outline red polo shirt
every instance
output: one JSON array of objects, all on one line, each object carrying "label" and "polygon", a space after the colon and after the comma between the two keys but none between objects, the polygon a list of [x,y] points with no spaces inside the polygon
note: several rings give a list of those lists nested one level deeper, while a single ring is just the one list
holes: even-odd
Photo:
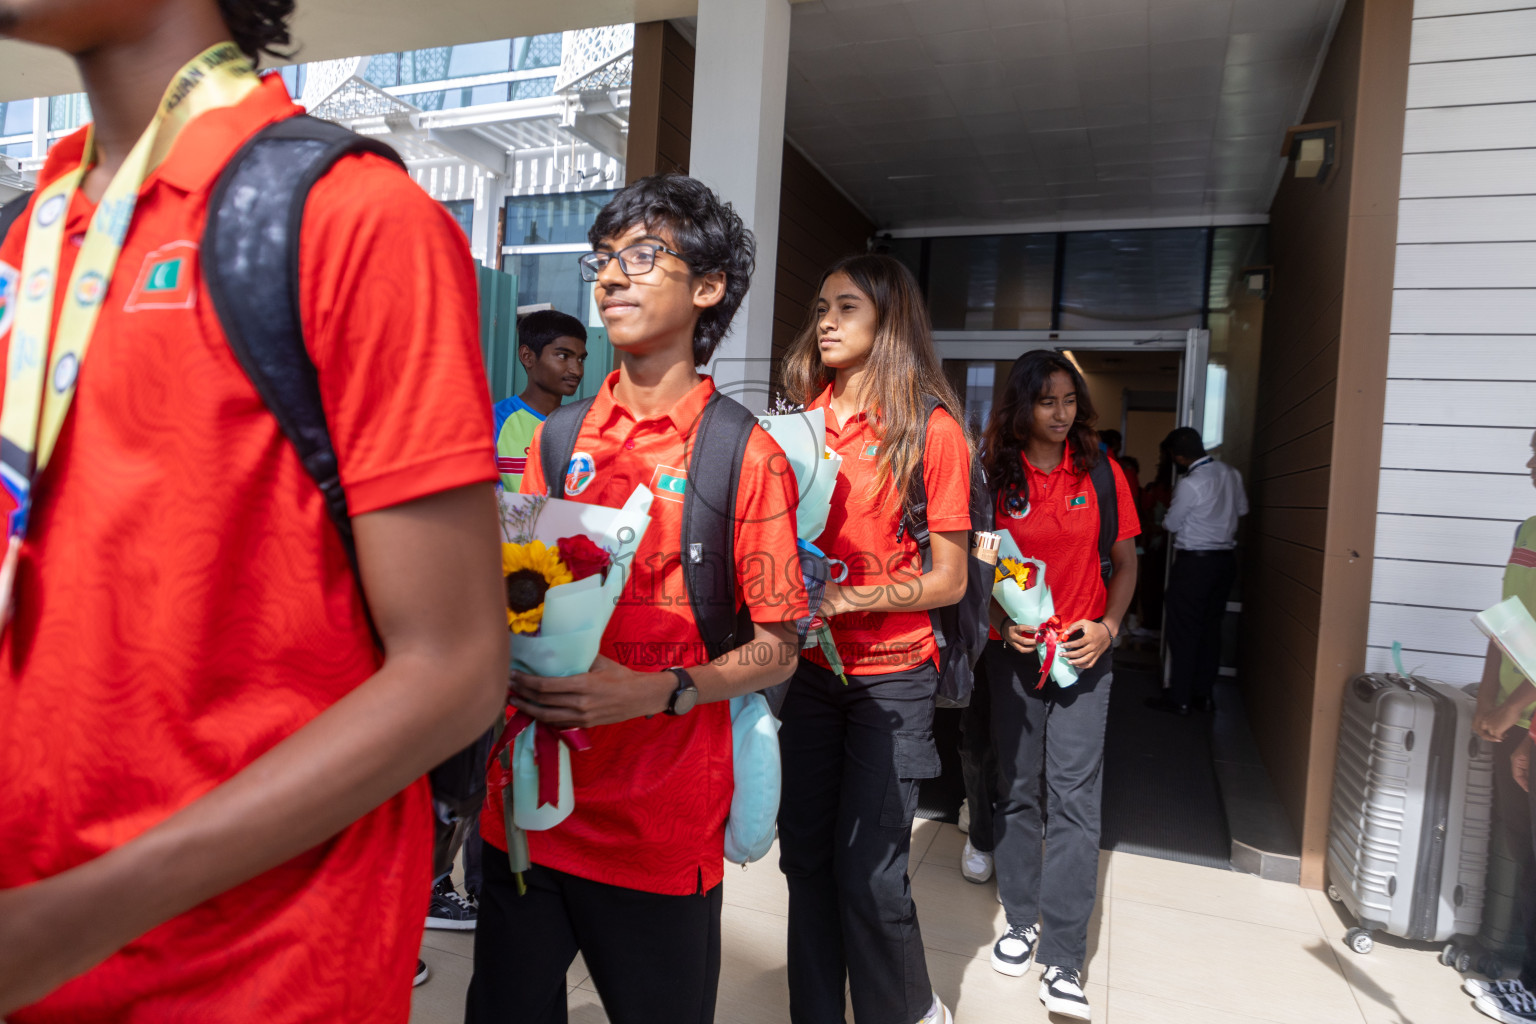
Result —
[{"label": "red polo shirt", "polygon": [[[826,529],[816,543],[830,558],[846,566],[845,586],[861,587],[915,582],[922,574],[921,554],[915,541],[904,530],[899,538],[903,506],[893,481],[888,481],[874,494],[881,438],[864,412],[839,425],[829,406],[833,390],[830,386],[807,407],[826,409],[827,446],[843,458]],[[878,675],[909,669],[938,657],[929,611],[851,612],[831,619],[832,634],[848,675]],[[936,409],[928,424],[924,454],[924,484],[928,500],[927,517],[930,534],[969,530],[970,458],[964,432],[948,411]],[[805,657],[824,666],[828,664],[819,649],[806,650]]]},{"label": "red polo shirt", "polygon": [[[711,889],[723,879],[724,830],[733,790],[732,741],[728,702],[700,705],[685,716],[641,718],[588,730],[592,748],[571,755],[575,811],[555,829],[527,833],[533,863],[612,885],[661,894],[690,894]],[[665,416],[641,420],[613,398],[616,371],[608,376],[579,431],[571,462],[591,471],[567,476],[563,496],[568,500],[620,508],[639,484],[655,492],[650,525],[635,554],[631,576],[605,634],[600,653],[622,664],[652,672],[706,662],[684,584],[680,551],[683,494],[675,481],[686,479],[696,423],[715,387],[707,376]],[[806,614],[806,596],[799,572],[794,509],[799,493],[781,448],[760,428],[754,428],[745,456],[738,492],[734,534],[738,588],[755,623],[791,623]],[[482,837],[501,851],[506,843],[500,788],[492,787],[481,817]],[[546,486],[540,454],[542,427],[532,443],[521,485],[522,493],[545,493]]]},{"label": "red polo shirt", "polygon": [[[1088,473],[1077,473],[1072,466],[1072,449],[1067,445],[1062,462],[1049,473],[1040,471],[1021,455],[1028,483],[1029,507],[1023,518],[1014,518],[999,504],[996,515],[997,526],[1008,530],[1024,555],[1042,560],[1046,566],[1045,581],[1050,589],[1055,609],[1064,624],[1101,617],[1106,611],[1107,591],[1100,572],[1099,551],[1100,516],[1096,492]],[[1141,529],[1130,487],[1117,461],[1109,459],[1116,487],[1118,514],[1117,541],[1137,536]]]},{"label": "red polo shirt", "polygon": [[[0,889],[56,875],[131,840],[225,781],[357,687],[379,666],[354,578],[317,488],[230,351],[196,260],[211,186],[233,152],[260,127],[298,112],[275,76],[238,105],[205,113],[188,124],[165,161],[145,182],[53,460],[39,479],[17,586],[16,616],[0,643]],[[463,237],[453,220],[399,169],[366,155],[344,160],[313,189],[301,235],[300,290],[303,322],[352,513],[361,515],[457,486],[494,481],[488,393],[479,355],[476,281]],[[405,1023],[430,884],[430,799],[421,781],[306,853],[158,927],[32,1007],[11,1013],[11,1024],[156,1024],[169,1021]],[[70,210],[61,276],[67,279],[93,207],[79,194]],[[84,131],[56,144],[39,179],[45,185],[79,164]],[[147,291],[148,268],[179,258],[175,288]],[[0,248],[0,273],[21,264],[26,222]]]}]

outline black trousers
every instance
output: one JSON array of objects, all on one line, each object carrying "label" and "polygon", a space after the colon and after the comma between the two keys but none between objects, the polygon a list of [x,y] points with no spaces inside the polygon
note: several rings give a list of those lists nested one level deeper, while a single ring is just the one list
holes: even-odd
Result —
[{"label": "black trousers", "polygon": [[1176,551],[1166,591],[1164,618],[1172,659],[1170,696],[1176,703],[1188,705],[1194,697],[1210,697],[1219,673],[1221,650],[1221,628],[1226,606],[1236,574],[1236,557],[1233,551],[1192,552]]},{"label": "black trousers", "polygon": [[780,864],[789,885],[788,967],[791,1021],[795,1024],[841,1024],[845,1019],[845,988],[850,991],[856,1024],[916,1024],[931,1008],[932,990],[907,871],[911,828],[918,804],[919,779],[938,777],[940,765],[932,730],[937,673],[932,665],[876,676],[849,676],[847,685],[827,670],[802,659],[785,698],[779,737],[784,768],[783,799],[779,816]]},{"label": "black trousers", "polygon": [[1520,789],[1511,773],[1511,758],[1527,734],[1526,730],[1515,728],[1494,749],[1494,825],[1503,831],[1502,838],[1509,851],[1522,851],[1521,866],[1522,888],[1520,909],[1523,917],[1525,949],[1519,977],[1529,990],[1536,991],[1536,799]]},{"label": "black trousers", "polygon": [[1087,929],[1097,900],[1103,751],[1112,678],[1112,654],[1109,650],[1070,687],[1060,688],[1052,679],[1036,690],[1041,665],[1035,652],[1021,654],[993,640],[984,652],[991,700],[992,740],[997,759],[998,778],[994,818],[996,834],[994,857],[998,889],[1010,926],[1042,925],[1036,961],[1046,966],[1081,969],[1086,959]]},{"label": "black trousers", "polygon": [[612,1024],[709,1024],[713,1022],[720,971],[722,886],[701,895],[660,895],[591,881],[536,865],[523,875],[528,891],[520,897],[505,853],[487,844],[474,949],[474,970],[466,1000],[465,1024],[564,1024],[567,1020],[566,972],[580,951]]},{"label": "black trousers", "polygon": [[996,798],[998,773],[997,756],[992,744],[991,695],[986,666],[987,662],[984,658],[977,663],[975,682],[970,703],[961,713],[960,764],[970,819],[969,840],[973,848],[981,852],[991,852],[995,849],[994,802]]}]

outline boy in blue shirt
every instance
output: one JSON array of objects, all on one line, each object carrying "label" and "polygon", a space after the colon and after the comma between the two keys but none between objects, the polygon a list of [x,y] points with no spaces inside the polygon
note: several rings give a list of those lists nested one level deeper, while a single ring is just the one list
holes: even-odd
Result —
[{"label": "boy in blue shirt", "polygon": [[525,315],[518,322],[518,357],[527,374],[528,384],[521,394],[501,401],[494,406],[498,470],[504,487],[510,493],[518,492],[530,445],[539,426],[563,401],[578,390],[583,378],[587,330],[576,317],[553,310],[540,310]]}]

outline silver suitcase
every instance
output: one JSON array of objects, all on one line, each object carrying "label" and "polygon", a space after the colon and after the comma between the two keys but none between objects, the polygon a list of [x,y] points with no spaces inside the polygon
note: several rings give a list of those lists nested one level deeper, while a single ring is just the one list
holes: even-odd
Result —
[{"label": "silver suitcase", "polygon": [[1346,942],[1356,953],[1370,953],[1374,930],[1411,940],[1438,942],[1478,933],[1483,910],[1485,878],[1492,831],[1493,766],[1491,746],[1472,735],[1475,699],[1453,686],[1416,676],[1367,674],[1356,677],[1346,688],[1340,729],[1327,854],[1328,896],[1344,904],[1359,924],[1346,935]]}]

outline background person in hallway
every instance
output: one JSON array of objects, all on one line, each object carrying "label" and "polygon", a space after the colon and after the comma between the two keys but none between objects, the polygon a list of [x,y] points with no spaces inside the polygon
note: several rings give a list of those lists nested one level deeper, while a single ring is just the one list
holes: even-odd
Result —
[{"label": "background person in hallway", "polygon": [[[932,988],[906,869],[921,779],[939,776],[940,764],[932,729],[939,678],[930,610],[958,602],[967,584],[971,449],[958,415],[961,409],[934,354],[926,306],[910,270],[890,256],[870,254],[841,259],[824,274],[812,314],[786,360],[784,377],[790,400],[826,410],[827,446],[843,457],[825,532],[814,543],[848,571],[828,584],[821,614],[827,617],[846,671],[840,680],[817,648],[803,653],[782,707],[780,740],[784,773],[779,825],[782,870],[788,878],[790,1018],[796,1024],[832,1024],[845,1020],[845,988],[858,1024],[951,1024],[952,1017]],[[904,525],[904,500],[920,463],[926,498],[932,569],[924,574],[918,545]],[[929,395],[943,407],[926,415]]]},{"label": "background person in hallway", "polygon": [[517,323],[518,358],[527,376],[527,385],[521,394],[503,400],[494,406],[497,465],[503,486],[510,493],[518,493],[529,450],[538,427],[567,398],[575,394],[582,384],[586,354],[587,330],[576,317],[554,310],[538,310],[522,316]]},{"label": "background person in hallway", "polygon": [[[60,187],[0,243],[0,278],[21,265],[66,281],[99,242],[119,251],[100,271],[99,314],[64,428],[34,496],[12,618],[0,643],[0,1015],[14,1024],[157,1024],[171,1020],[405,1024],[430,880],[431,800],[424,774],[486,730],[501,704],[508,650],[487,422],[491,409],[480,357],[475,273],[459,227],[395,164],[373,154],[345,158],[317,182],[305,206],[298,280],[303,330],[352,517],[360,581],[298,455],[236,361],[195,263],[181,265],[182,297],[136,312],[136,283],[167,249],[201,237],[214,181],[241,144],[264,126],[300,114],[276,75],[257,82],[246,61],[221,48],[229,39],[249,58],[286,44],[291,2],[260,0],[0,0],[0,32],[74,54],[96,123],[55,143],[38,180],[44,192]],[[156,167],[126,159],[152,124],[164,145],[177,122],[160,120],[168,94],[189,117]],[[89,229],[106,202],[133,212],[119,235]],[[85,235],[84,246],[46,244],[48,227]],[[0,316],[0,350],[20,342]]]},{"label": "background person in hallway", "polygon": [[1186,471],[1176,486],[1163,527],[1174,536],[1174,560],[1165,595],[1165,623],[1172,660],[1171,684],[1168,693],[1147,699],[1148,707],[1180,714],[1212,710],[1212,692],[1219,671],[1222,620],[1236,573],[1236,533],[1239,519],[1249,511],[1240,472],[1207,454],[1199,432],[1187,426],[1171,431],[1164,442],[1174,462]]},{"label": "background person in hallway", "polygon": [[[998,776],[993,818],[998,893],[1007,913],[1008,930],[992,948],[992,966],[1001,973],[1021,977],[1036,958],[1045,968],[1039,995],[1049,1011],[1086,1020],[1091,1016],[1081,977],[1087,954],[1087,928],[1097,901],[1102,767],[1112,675],[1111,647],[1135,591],[1138,520],[1128,484],[1117,463],[1102,456],[1092,426],[1096,414],[1085,383],[1073,363],[1052,351],[1034,351],[1016,361],[989,423],[983,443],[983,464],[995,496],[998,528],[1009,530],[1023,555],[1044,561],[1056,612],[1074,639],[1061,650],[1081,674],[1075,684],[1063,689],[1052,678],[1038,688],[1041,669],[1033,635],[1005,619],[994,601],[994,625],[1002,637],[986,646],[985,671]],[[1093,475],[1108,469],[1112,476],[1118,523],[1111,551],[1112,572],[1106,583],[1099,562],[1102,522]],[[973,807],[969,852],[990,837],[978,834],[979,816]]]},{"label": "background person in hallway", "polygon": [[[1536,689],[1490,641],[1478,695],[1474,732],[1495,746],[1495,824],[1502,829],[1511,851],[1522,851],[1522,907],[1525,930],[1525,953],[1518,978],[1488,982],[1468,979],[1463,986],[1481,1012],[1506,1022],[1536,1021],[1536,853],[1533,849],[1531,802],[1515,779],[1528,769],[1530,727],[1536,699]],[[1518,596],[1528,609],[1536,614],[1536,515],[1518,527],[1503,581],[1502,598]],[[1532,454],[1527,466],[1536,484],[1536,435],[1532,435]],[[1522,766],[1520,773],[1513,770],[1517,753]]]}]

